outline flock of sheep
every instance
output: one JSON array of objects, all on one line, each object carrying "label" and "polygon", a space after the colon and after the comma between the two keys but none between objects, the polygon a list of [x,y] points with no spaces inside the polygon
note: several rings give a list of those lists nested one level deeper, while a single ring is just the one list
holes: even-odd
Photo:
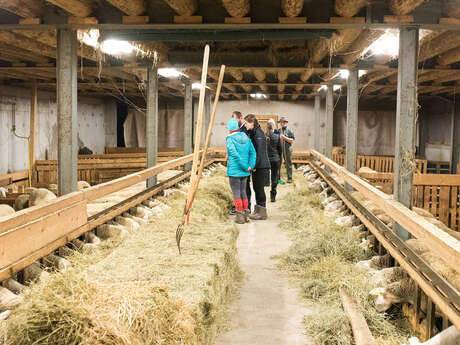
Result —
[{"label": "flock of sheep", "polygon": [[[94,230],[87,233],[80,239],[74,239],[65,246],[60,248],[24,269],[22,273],[22,280],[27,284],[34,282],[47,280],[51,271],[55,270],[62,271],[72,269],[71,263],[66,258],[78,251],[84,254],[90,254],[95,252],[102,240],[112,238],[124,238],[130,231],[134,231],[154,217],[161,217],[170,206],[154,198],[150,198],[104,224],[100,225]],[[57,191],[57,185],[50,185],[49,189],[41,188],[26,188],[25,193],[16,199],[15,208],[0,204],[0,218],[9,216],[22,209],[43,204],[57,197],[51,190]],[[18,281],[17,277],[12,277],[0,284],[0,321],[7,319],[13,309],[22,302],[21,292],[27,287]],[[94,214],[108,208],[145,189],[145,182],[126,188],[87,205],[89,215]],[[184,193],[181,189],[171,188],[163,191],[163,195],[167,197],[179,193]],[[216,169],[216,165],[211,165],[203,171],[203,177],[208,177]],[[78,184],[79,190],[90,187],[88,183],[80,180]],[[172,172],[166,172],[167,178],[171,175],[176,175],[177,171]],[[189,186],[188,182],[178,184],[183,188]]]},{"label": "flock of sheep", "polygon": [[[374,256],[370,260],[362,261],[356,264],[378,287],[368,292],[373,299],[377,311],[382,312],[388,311],[393,304],[404,303],[413,309],[416,286],[414,282],[401,267],[385,267],[389,262],[389,254],[380,256]],[[374,235],[369,235],[359,220],[346,206],[328,185],[321,178],[309,164],[299,168],[304,172],[304,177],[309,181],[308,188],[321,196],[325,215],[334,219],[335,223],[341,226],[351,227],[363,234],[361,246],[365,249],[369,249],[378,244]],[[423,239],[412,238],[404,242],[408,247],[428,263],[430,267],[449,282],[456,290],[460,292],[460,273],[450,268],[440,256],[430,250]],[[436,345],[460,345],[460,331],[452,326],[423,344]],[[352,196],[356,199],[385,224],[391,227],[393,220],[374,204],[357,191],[352,191]],[[413,207],[413,211],[455,238],[460,241],[460,233],[451,230],[427,211]],[[421,310],[426,311],[427,301],[426,297],[422,293]],[[419,331],[423,332],[425,328],[426,318],[419,323]],[[345,183],[336,175],[332,174],[335,180],[343,185]],[[412,339],[411,344],[419,344],[418,340]],[[413,312],[407,314],[416,315]]]}]

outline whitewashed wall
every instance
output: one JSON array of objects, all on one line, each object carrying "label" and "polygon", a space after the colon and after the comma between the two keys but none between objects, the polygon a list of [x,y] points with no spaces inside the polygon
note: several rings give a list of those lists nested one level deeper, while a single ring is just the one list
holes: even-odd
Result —
[{"label": "whitewashed wall", "polygon": [[[28,151],[28,145],[27,140],[15,137],[12,132],[13,113],[11,103],[15,103],[16,133],[22,136],[29,136],[30,90],[15,88],[3,88],[0,92],[0,174],[4,174],[27,169]],[[104,153],[104,146],[116,146],[116,104],[112,99],[80,98],[78,104],[78,132],[85,145],[97,154]],[[39,92],[36,141],[36,159],[57,159],[57,119],[55,95],[47,92]]]},{"label": "whitewashed wall", "polygon": [[218,105],[211,144],[213,146],[225,146],[225,138],[228,132],[226,127],[233,111],[239,111],[244,115],[250,114],[261,115],[278,115],[278,117],[286,116],[289,120],[289,127],[293,130],[296,137],[296,141],[294,145],[294,149],[305,149],[314,147],[314,109],[313,102],[298,102],[268,101],[264,100],[260,101],[248,101],[221,101]]}]

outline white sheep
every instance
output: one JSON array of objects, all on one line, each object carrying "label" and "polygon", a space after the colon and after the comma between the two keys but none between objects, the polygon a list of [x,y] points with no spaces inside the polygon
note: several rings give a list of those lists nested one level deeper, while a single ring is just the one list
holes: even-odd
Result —
[{"label": "white sheep", "polygon": [[134,220],[130,218],[119,216],[118,215],[115,219],[115,221],[121,225],[126,227],[130,230],[135,230],[139,229],[140,225]]},{"label": "white sheep", "polygon": [[14,205],[14,209],[17,211],[19,211],[28,207],[29,207],[29,201],[30,195],[28,194],[20,194],[16,199]]},{"label": "white sheep", "polygon": [[44,263],[49,267],[53,267],[57,269],[62,272],[64,272],[71,269],[72,267],[71,263],[66,259],[55,255],[53,254],[49,254],[43,258]]},{"label": "white sheep", "polygon": [[98,225],[96,232],[98,237],[105,239],[115,237],[122,238],[128,235],[129,234],[125,227],[121,225],[107,224],[103,224],[99,226]]},{"label": "white sheep", "polygon": [[144,224],[148,221],[142,218],[137,217],[129,213],[126,212],[122,214],[123,217],[131,219],[138,223],[139,225],[143,225]]},{"label": "white sheep", "polygon": [[409,303],[413,304],[413,297],[415,293],[415,284],[410,278],[405,278],[399,281],[391,283],[385,287],[379,287],[374,289],[369,292],[370,295],[374,297],[374,301],[376,308],[377,312],[384,312],[388,310],[392,304],[403,303]]},{"label": "white sheep", "polygon": [[374,270],[383,268],[387,263],[390,257],[389,253],[384,255],[380,256],[374,256],[371,258],[372,259],[359,261],[355,266],[362,269],[367,270],[374,269]]},{"label": "white sheep", "polygon": [[334,223],[340,226],[347,227],[352,227],[354,224],[356,220],[356,218],[354,215],[350,215],[348,216],[343,216],[335,219]]},{"label": "white sheep", "polygon": [[29,207],[36,206],[47,202],[51,200],[56,199],[56,195],[50,191],[44,188],[39,188],[31,191],[29,201]]},{"label": "white sheep", "polygon": [[81,241],[77,239],[74,240],[70,242],[74,247],[77,250],[84,254],[90,254],[94,253],[97,249],[97,245],[92,243],[86,243]]},{"label": "white sheep", "polygon": [[404,271],[401,267],[391,267],[389,268],[385,268],[378,270],[369,270],[368,272],[371,277],[372,282],[377,286],[382,287],[386,286],[394,282],[399,281],[407,276]]},{"label": "white sheep", "polygon": [[412,336],[409,340],[409,345],[460,345],[460,331],[454,326],[450,326],[430,339],[425,342],[421,343],[418,338]]},{"label": "white sheep", "polygon": [[10,206],[5,204],[0,204],[0,218],[9,216],[15,213],[15,209]]},{"label": "white sheep", "polygon": [[14,308],[23,301],[22,297],[15,294],[9,290],[1,286],[0,287],[0,312],[6,312],[4,311],[10,310]]},{"label": "white sheep", "polygon": [[49,278],[49,273],[45,271],[41,268],[40,264],[36,262],[34,262],[29,266],[24,269],[24,280],[27,281],[47,281]]},{"label": "white sheep", "polygon": [[0,197],[6,198],[7,193],[7,189],[3,187],[0,187]]}]

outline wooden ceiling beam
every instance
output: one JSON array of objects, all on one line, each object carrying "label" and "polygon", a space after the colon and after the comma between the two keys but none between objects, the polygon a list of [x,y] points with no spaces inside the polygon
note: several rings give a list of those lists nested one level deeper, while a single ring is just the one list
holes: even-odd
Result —
[{"label": "wooden ceiling beam", "polygon": [[449,65],[456,62],[460,61],[460,47],[449,50],[438,57],[437,62],[440,65]]},{"label": "wooden ceiling beam", "polygon": [[390,0],[389,3],[389,7],[390,9],[395,15],[400,16],[406,15],[410,13],[424,2],[424,0]]},{"label": "wooden ceiling beam", "polygon": [[422,45],[421,46],[419,56],[419,61],[421,62],[441,54],[447,52],[452,49],[456,48],[460,46],[460,36],[457,31],[447,31],[438,36]]},{"label": "wooden ceiling beam", "polygon": [[54,5],[77,17],[89,17],[92,12],[92,4],[91,0],[45,0],[45,1]]},{"label": "wooden ceiling beam", "polygon": [[44,56],[52,58],[56,58],[56,50],[48,45],[41,43],[27,37],[16,34],[12,32],[6,31],[0,31],[0,41],[5,44],[26,50],[26,51],[35,53],[40,56]]},{"label": "wooden ceiling beam", "polygon": [[22,18],[39,17],[41,14],[41,10],[42,10],[40,2],[35,0],[0,0],[0,8],[17,15]]}]

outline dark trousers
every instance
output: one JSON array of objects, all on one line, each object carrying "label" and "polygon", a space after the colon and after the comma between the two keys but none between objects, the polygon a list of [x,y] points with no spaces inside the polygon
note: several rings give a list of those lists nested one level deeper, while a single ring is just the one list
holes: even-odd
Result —
[{"label": "dark trousers", "polygon": [[283,143],[283,154],[284,162],[288,179],[288,180],[292,180],[292,146],[285,143]]},{"label": "dark trousers", "polygon": [[[256,204],[263,207],[266,207],[266,200],[265,189],[264,189],[267,178],[270,169],[261,169],[259,168],[251,174],[252,184],[255,194]],[[250,186],[249,179],[248,181],[246,191],[248,198],[250,204],[251,202],[251,194],[252,194]]]},{"label": "dark trousers", "polygon": [[273,161],[270,162],[271,166],[271,194],[275,196],[276,196],[277,192],[277,188],[279,177],[280,167],[281,163],[279,161],[277,162],[271,162]]}]

